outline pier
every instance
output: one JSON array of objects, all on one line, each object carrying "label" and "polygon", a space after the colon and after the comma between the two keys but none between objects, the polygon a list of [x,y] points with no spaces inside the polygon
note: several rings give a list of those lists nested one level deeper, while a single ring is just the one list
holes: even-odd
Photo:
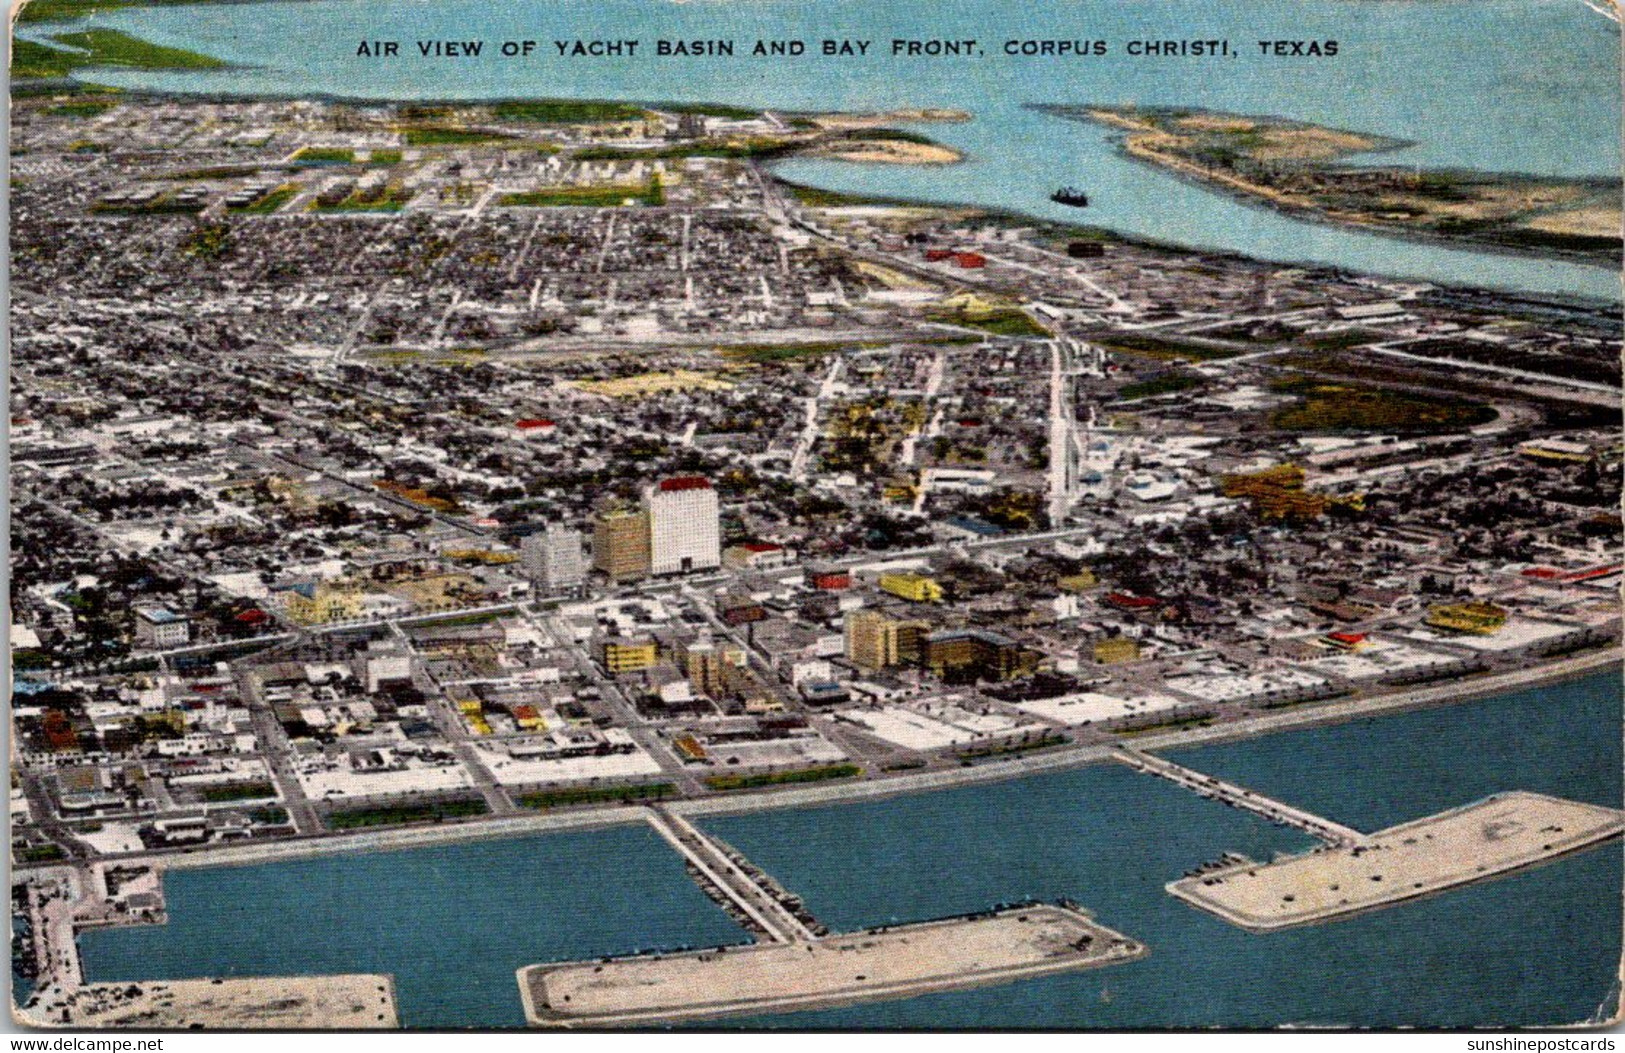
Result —
[{"label": "pier", "polygon": [[1357,845],[1321,849],[1263,864],[1241,859],[1195,873],[1165,886],[1173,896],[1248,931],[1263,932],[1336,920],[1516,872],[1618,838],[1625,829],[1625,814],[1616,809],[1520,791],[1502,794],[1370,834]]},{"label": "pier", "polygon": [[528,1024],[554,1028],[644,1026],[711,1017],[818,1008],[1010,982],[1022,978],[1135,961],[1149,953],[1144,945],[1095,921],[1088,912],[1070,903],[1002,905],[990,911],[833,935],[804,909],[800,899],[738,852],[664,805],[649,805],[643,810],[648,823],[685,858],[691,877],[758,939],[751,944],[525,966],[516,975]]},{"label": "pier", "polygon": [[1113,758],[1142,772],[1164,778],[1196,793],[1239,809],[1251,812],[1276,823],[1293,827],[1334,847],[1352,847],[1364,841],[1366,834],[1304,810],[1157,756],[1120,745],[1112,753]]},{"label": "pier", "polygon": [[647,817],[651,826],[686,859],[693,875],[712,896],[735,910],[737,918],[772,943],[806,942],[818,938],[804,915],[788,905],[793,898],[757,868],[753,867],[738,853],[701,831],[682,817],[661,806],[648,807]]}]

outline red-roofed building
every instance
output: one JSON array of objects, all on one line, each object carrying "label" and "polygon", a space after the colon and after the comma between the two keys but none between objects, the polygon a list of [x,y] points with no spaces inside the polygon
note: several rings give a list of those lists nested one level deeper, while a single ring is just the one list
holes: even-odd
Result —
[{"label": "red-roofed building", "polygon": [[1157,606],[1160,601],[1154,597],[1138,596],[1116,592],[1110,592],[1105,597],[1105,602],[1109,605],[1119,609],[1133,611],[1145,610]]},{"label": "red-roofed building", "polygon": [[1367,636],[1361,633],[1343,632],[1333,632],[1325,635],[1324,640],[1333,646],[1343,650],[1350,651],[1359,650],[1367,644]]},{"label": "red-roofed building", "polygon": [[527,418],[516,421],[515,428],[526,438],[533,438],[549,436],[553,434],[556,428],[556,424],[553,420],[542,418]]},{"label": "red-roofed building", "polygon": [[659,490],[666,493],[694,490],[711,489],[711,484],[708,479],[698,476],[671,477],[658,483]]},{"label": "red-roofed building", "polygon": [[759,569],[784,565],[790,561],[790,553],[781,545],[763,542],[752,542],[731,546],[723,552],[723,562],[730,566],[755,569]]},{"label": "red-roofed building", "polygon": [[935,262],[943,261],[952,258],[955,254],[953,250],[945,249],[926,249],[923,257],[928,261]]},{"label": "red-roofed building", "polygon": [[962,252],[954,254],[954,264],[961,269],[980,269],[986,267],[987,259],[979,253],[971,252]]}]

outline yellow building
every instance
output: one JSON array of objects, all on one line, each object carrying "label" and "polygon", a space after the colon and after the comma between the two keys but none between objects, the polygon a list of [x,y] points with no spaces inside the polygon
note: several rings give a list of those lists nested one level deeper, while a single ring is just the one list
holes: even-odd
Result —
[{"label": "yellow building", "polygon": [[1093,660],[1098,664],[1110,664],[1137,661],[1140,656],[1140,647],[1136,640],[1126,637],[1110,637],[1096,642],[1092,648]]},{"label": "yellow building", "polygon": [[1434,606],[1425,620],[1427,625],[1452,631],[1484,635],[1494,633],[1503,627],[1508,617],[1508,611],[1489,603],[1474,601],[1465,603]]},{"label": "yellow building", "polygon": [[1092,571],[1086,568],[1075,574],[1062,577],[1057,582],[1059,588],[1066,591],[1075,592],[1082,592],[1097,586],[1098,580]]},{"label": "yellow building", "polygon": [[923,575],[908,573],[888,573],[881,576],[879,580],[879,587],[886,592],[912,602],[940,602],[944,597],[943,589],[935,580]]},{"label": "yellow building", "polygon": [[877,612],[860,610],[849,614],[845,621],[845,652],[848,660],[865,669],[878,670],[917,660],[920,655],[926,630],[924,623],[891,618]]},{"label": "yellow building", "polygon": [[600,658],[605,670],[612,675],[630,672],[639,672],[652,668],[658,660],[658,647],[655,641],[615,639],[602,641]]},{"label": "yellow building", "polygon": [[308,591],[296,590],[289,595],[286,612],[291,620],[302,625],[313,625],[359,618],[362,612],[362,595],[360,590],[321,582]]},{"label": "yellow building", "polygon": [[641,510],[616,510],[605,513],[595,524],[593,543],[593,566],[617,583],[634,580],[648,575],[651,567],[650,536],[648,512]]},{"label": "yellow building", "polygon": [[730,670],[743,669],[747,663],[745,652],[738,647],[718,644],[709,640],[698,640],[682,646],[679,662],[694,690],[712,698],[717,698],[728,692],[730,682],[728,676]]},{"label": "yellow building", "polygon": [[1038,654],[999,634],[980,630],[952,630],[930,634],[925,641],[924,664],[938,677],[969,675],[977,679],[1004,680],[1030,675],[1036,670]]}]

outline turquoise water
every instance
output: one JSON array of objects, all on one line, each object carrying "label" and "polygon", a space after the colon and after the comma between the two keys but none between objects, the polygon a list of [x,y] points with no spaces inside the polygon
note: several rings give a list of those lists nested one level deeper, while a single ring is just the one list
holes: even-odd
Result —
[{"label": "turquoise water", "polygon": [[[1308,847],[1307,838],[1116,765],[871,802],[716,818],[706,824],[805,897],[812,911],[837,930],[939,916],[1026,897],[1073,898],[1153,949],[1150,958],[1124,966],[967,992],[729,1023],[797,1027],[1244,1027],[1296,1023],[1435,1026],[1559,1024],[1587,1019],[1603,1001],[1620,955],[1621,854],[1615,844],[1512,877],[1334,924],[1263,935],[1248,934],[1173,900],[1162,887],[1191,866],[1233,850],[1262,859]],[[742,934],[685,878],[676,857],[647,830],[625,829],[227,869],[183,871],[170,876],[170,925],[86,933],[81,941],[92,980],[366,970],[395,973],[405,1023],[418,1026],[507,1026],[520,1022],[514,969],[528,962],[582,958],[646,947],[738,942]],[[1618,676],[1608,676],[1451,707],[1178,752],[1178,758],[1360,827],[1389,825],[1500,790],[1529,789],[1619,806],[1621,698]]]},{"label": "turquoise water", "polygon": [[[441,0],[431,3],[323,1],[123,10],[92,16],[91,22],[131,29],[162,44],[194,48],[235,62],[243,68],[209,73],[98,72],[95,79],[125,86],[225,92],[327,93],[376,98],[596,97],[736,102],[789,109],[955,107],[974,113],[971,123],[924,128],[968,153],[970,162],[945,169],[800,161],[783,165],[785,175],[836,189],[985,204],[1280,261],[1307,261],[1436,281],[1619,298],[1618,277],[1608,269],[1443,248],[1295,220],[1214,194],[1116,156],[1105,131],[1025,110],[1022,104],[1091,102],[1194,105],[1250,113],[1272,113],[1415,141],[1416,146],[1388,156],[1401,163],[1571,175],[1617,174],[1620,166],[1619,30],[1575,0],[1482,0],[1405,3],[1281,0],[1147,0],[1130,4],[1090,0],[1051,5],[992,0],[907,5],[875,0],[762,0],[747,4],[650,0],[560,0],[543,5]],[[895,38],[976,38],[988,53],[977,59],[755,59],[744,54],[755,39],[818,39],[870,38],[879,53]],[[728,38],[739,42],[733,59],[563,59],[548,56],[550,39],[639,38],[648,53],[655,38]],[[484,39],[487,53],[470,60],[356,59],[362,39],[397,39],[415,57],[414,39]],[[1130,59],[1120,53],[1126,41],[1148,37],[1231,38],[1242,53],[1227,59]],[[1117,51],[1109,56],[1066,59],[1005,57],[1002,41],[1031,38],[1107,40]],[[1279,38],[1339,40],[1337,59],[1263,59],[1252,41]],[[1087,187],[1094,202],[1085,214],[1049,203],[1046,196],[1061,182]],[[527,60],[498,57],[501,40],[538,39],[543,50]]]}]

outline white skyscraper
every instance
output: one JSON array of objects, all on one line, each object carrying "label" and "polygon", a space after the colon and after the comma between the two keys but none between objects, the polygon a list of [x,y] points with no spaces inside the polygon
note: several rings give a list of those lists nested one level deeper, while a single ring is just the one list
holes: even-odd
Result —
[{"label": "white skyscraper", "polygon": [[645,494],[645,504],[649,517],[651,572],[657,575],[720,567],[720,525],[717,493],[706,478],[689,476],[663,480]]},{"label": "white skyscraper", "polygon": [[523,565],[528,575],[538,590],[551,593],[561,592],[580,587],[584,583],[587,567],[581,533],[553,523],[543,531],[527,535],[521,543]]}]

